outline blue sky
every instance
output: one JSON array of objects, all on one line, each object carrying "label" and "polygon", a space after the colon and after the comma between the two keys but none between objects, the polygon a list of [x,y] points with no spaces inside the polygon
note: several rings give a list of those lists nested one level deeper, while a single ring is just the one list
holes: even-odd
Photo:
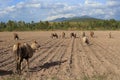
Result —
[{"label": "blue sky", "polygon": [[113,19],[120,20],[120,4],[119,0],[0,0],[0,21],[4,21],[5,22],[9,20],[13,20],[17,21],[22,20],[28,22],[34,21],[37,22],[41,20],[43,21],[46,20],[51,20],[57,18],[64,17],[68,18],[67,17],[81,16],[86,15],[97,18],[104,19]]}]

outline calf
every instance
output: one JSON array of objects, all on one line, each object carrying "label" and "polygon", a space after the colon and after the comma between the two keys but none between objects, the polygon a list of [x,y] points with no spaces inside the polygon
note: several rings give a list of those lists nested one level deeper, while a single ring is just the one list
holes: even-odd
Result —
[{"label": "calf", "polygon": [[30,45],[27,43],[18,43],[13,46],[13,52],[15,56],[16,62],[16,67],[17,73],[19,73],[20,75],[21,71],[21,64],[24,58],[27,62],[28,70],[29,68],[29,58],[31,58],[32,57],[34,52],[36,51],[34,50],[36,50],[41,46],[35,41]]}]

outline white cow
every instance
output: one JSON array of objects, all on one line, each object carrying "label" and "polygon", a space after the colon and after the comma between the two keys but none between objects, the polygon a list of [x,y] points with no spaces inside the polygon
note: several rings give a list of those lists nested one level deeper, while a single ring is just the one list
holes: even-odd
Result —
[{"label": "white cow", "polygon": [[89,41],[87,37],[85,35],[82,39],[83,41],[83,43],[89,44]]}]

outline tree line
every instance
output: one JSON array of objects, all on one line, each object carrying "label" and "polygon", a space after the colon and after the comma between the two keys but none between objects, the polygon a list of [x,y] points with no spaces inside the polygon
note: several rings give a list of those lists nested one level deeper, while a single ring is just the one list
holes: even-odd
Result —
[{"label": "tree line", "polygon": [[7,22],[0,22],[0,31],[26,31],[41,30],[119,30],[120,28],[120,21],[117,21],[113,19],[109,19],[111,20],[96,20],[82,21],[72,22],[68,21],[60,22],[56,22],[42,21],[36,22],[32,21],[28,23],[24,21],[14,21],[10,20]]}]

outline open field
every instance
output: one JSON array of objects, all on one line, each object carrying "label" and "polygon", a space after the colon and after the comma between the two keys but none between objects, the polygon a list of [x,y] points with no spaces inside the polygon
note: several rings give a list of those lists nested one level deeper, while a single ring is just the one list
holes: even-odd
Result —
[{"label": "open field", "polygon": [[[65,39],[60,38],[58,39],[54,39],[50,38],[50,33],[51,35],[52,31],[44,31],[46,32],[40,31],[42,32],[17,32],[20,38],[21,39],[17,41],[20,42],[25,42],[30,43],[34,40],[36,40],[41,46],[39,49],[33,56],[30,60],[30,68],[28,73],[27,74],[25,60],[23,63],[23,68],[22,75],[18,76],[17,74],[12,74],[15,69],[15,62],[12,50],[12,46],[17,42],[13,38],[13,33],[15,32],[0,32],[0,80],[12,80],[12,78],[19,78],[29,80],[120,80],[120,31],[95,31],[95,37],[90,39],[89,35],[89,31],[85,31],[90,40],[90,44],[89,46],[83,43],[82,40],[81,35],[81,31],[63,31],[67,34]],[[69,34],[71,33],[69,32],[74,32],[77,34],[77,38],[70,38]],[[112,38],[108,38],[108,33],[111,32],[112,34]],[[62,31],[54,31],[60,35]]]}]

